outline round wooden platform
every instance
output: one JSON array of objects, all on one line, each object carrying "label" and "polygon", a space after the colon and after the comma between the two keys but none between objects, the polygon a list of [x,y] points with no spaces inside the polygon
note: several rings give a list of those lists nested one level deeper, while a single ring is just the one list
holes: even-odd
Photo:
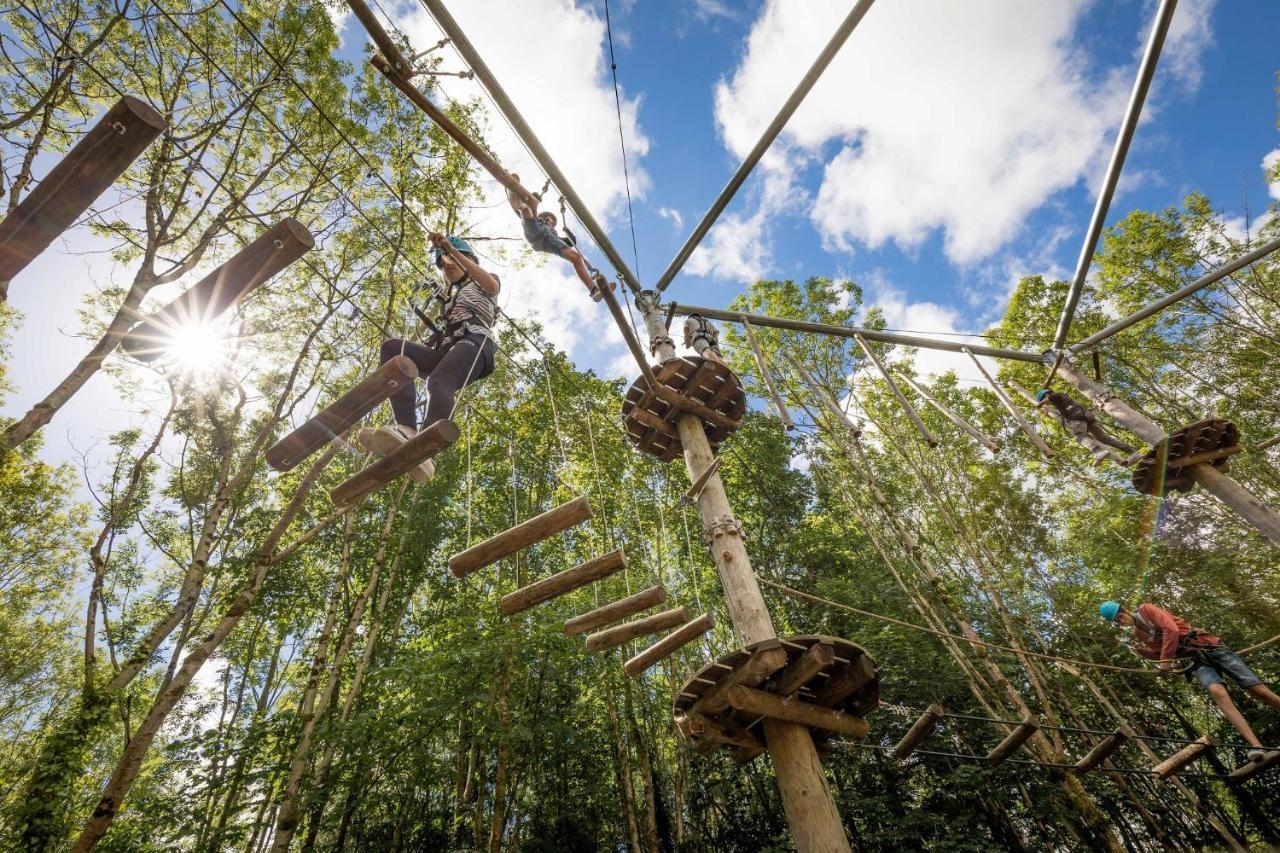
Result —
[{"label": "round wooden platform", "polygon": [[[873,660],[863,647],[842,638],[822,635],[797,635],[738,650],[709,663],[685,682],[673,703],[673,712],[681,732],[705,755],[722,746],[733,748],[736,760],[746,763],[765,751],[760,715],[733,709],[725,695],[729,686],[738,685],[755,688],[797,702],[861,718],[879,705],[879,677]],[[819,747],[833,732],[810,726]]]},{"label": "round wooden platform", "polygon": [[677,458],[683,451],[676,424],[679,415],[689,413],[702,417],[709,443],[714,450],[737,429],[746,410],[746,397],[738,378],[726,365],[696,356],[667,360],[655,368],[654,374],[660,385],[655,390],[643,375],[635,381],[624,398],[622,412],[628,437],[638,449],[666,461]]},{"label": "round wooden platform", "polygon": [[1188,470],[1190,465],[1209,464],[1217,468],[1226,468],[1231,455],[1240,452],[1240,432],[1233,423],[1222,419],[1208,419],[1190,425],[1172,433],[1137,463],[1132,478],[1133,488],[1144,494],[1158,496],[1168,492],[1190,490],[1195,484]]}]

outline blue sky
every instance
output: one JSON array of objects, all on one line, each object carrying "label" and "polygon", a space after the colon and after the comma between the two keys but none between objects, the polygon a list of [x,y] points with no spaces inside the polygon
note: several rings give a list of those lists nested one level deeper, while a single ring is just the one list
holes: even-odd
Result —
[{"label": "blue sky", "polygon": [[[667,295],[694,304],[724,305],[754,277],[849,276],[861,282],[895,328],[941,333],[977,330],[999,317],[1011,287],[1023,273],[1070,275],[1155,8],[1155,0],[975,0],[963,3],[881,0],[869,12],[783,136]],[[641,2],[610,3],[631,169],[640,276],[647,284],[657,277],[820,48],[849,4],[812,0]],[[1204,190],[1230,219],[1263,215],[1271,199],[1260,162],[1278,148],[1276,82],[1280,5],[1271,0],[1182,0],[1111,215],[1177,204],[1189,190]],[[570,0],[472,0],[449,3],[453,12],[627,258],[631,255],[602,3]],[[81,256],[88,235],[68,234],[24,274],[41,288],[15,282],[12,299],[28,320],[15,337],[10,377],[20,386],[2,412],[20,415],[83,355],[74,308],[93,284],[129,274],[97,256]],[[590,302],[564,262],[510,251],[493,262],[503,272],[505,308],[516,317],[536,316],[580,364],[609,374],[636,373],[604,308]],[[47,429],[49,459],[63,461],[139,416],[106,377],[99,377]],[[384,0],[380,7],[420,50],[440,36],[414,0]],[[488,138],[503,161],[540,187],[541,176],[495,113]],[[475,213],[474,230],[494,236],[518,236],[516,218],[500,205]],[[344,56],[358,61],[365,39],[357,23],[341,18]],[[476,83],[443,78],[443,97],[484,97]],[[964,366],[942,356],[922,366],[937,370]],[[446,47],[443,68],[459,71],[462,62]],[[490,201],[501,199],[491,181],[484,183]]]}]

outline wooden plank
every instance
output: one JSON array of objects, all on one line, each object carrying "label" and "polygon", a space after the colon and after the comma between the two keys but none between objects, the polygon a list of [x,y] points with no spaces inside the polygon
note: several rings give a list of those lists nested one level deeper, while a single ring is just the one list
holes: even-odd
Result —
[{"label": "wooden plank", "polygon": [[710,408],[703,403],[666,386],[657,386],[656,395],[675,408],[695,415],[723,429],[731,431],[735,430],[740,426],[740,422]]},{"label": "wooden plank", "polygon": [[1262,772],[1280,764],[1280,749],[1269,751],[1261,761],[1249,761],[1243,764],[1228,774],[1227,781],[1231,783],[1239,783],[1245,781]]},{"label": "wooden plank", "polygon": [[783,698],[771,693],[739,684],[729,688],[727,694],[731,706],[738,710],[751,714],[785,721],[859,738],[865,737],[870,731],[867,721],[859,717],[802,701],[793,697]]},{"label": "wooden plank", "polygon": [[1177,469],[1203,463],[1207,463],[1242,452],[1244,448],[1237,445],[1231,447],[1219,448],[1199,452],[1189,456],[1175,459],[1171,458],[1167,463],[1167,469]]},{"label": "wooden plank", "polygon": [[819,689],[815,693],[814,703],[822,706],[831,707],[843,701],[875,679],[874,665],[866,654],[860,656],[837,672]]},{"label": "wooden plank", "polygon": [[722,461],[722,457],[716,457],[698,476],[677,503],[677,508],[693,505],[701,494],[711,476],[718,471]]},{"label": "wooden plank", "polygon": [[736,727],[723,725],[700,714],[691,714],[678,716],[676,720],[677,727],[686,738],[707,740],[714,745],[729,745],[752,749],[764,749],[763,739],[753,731]]},{"label": "wooden plank", "polygon": [[589,635],[586,640],[586,648],[590,651],[600,651],[615,647],[636,638],[668,629],[684,623],[688,617],[685,607],[678,607],[648,617]]},{"label": "wooden plank", "polygon": [[562,532],[593,517],[591,506],[586,496],[582,496],[540,514],[452,556],[449,561],[450,570],[457,577],[462,577],[558,533]]},{"label": "wooden plank", "polygon": [[358,472],[328,493],[336,508],[343,509],[353,506],[369,494],[452,445],[459,438],[459,429],[450,419],[442,419],[407,441],[392,453],[380,459]]},{"label": "wooden plank", "polygon": [[821,401],[826,409],[849,429],[855,438],[862,435],[862,429],[851,420],[830,395],[789,352],[783,352],[784,357],[791,366]]},{"label": "wooden plank", "polygon": [[791,696],[820,672],[835,662],[835,652],[832,643],[820,642],[812,645],[772,678],[765,689],[779,696]]},{"label": "wooden plank", "polygon": [[625,568],[627,564],[623,549],[620,548],[521,588],[503,597],[500,601],[500,610],[506,615],[513,615],[593,582],[609,576]]},{"label": "wooden plank", "polygon": [[411,360],[403,356],[396,356],[383,364],[374,372],[305,423],[273,445],[266,453],[268,464],[277,471],[286,471],[292,469],[311,454],[348,429],[368,414],[397,389],[417,378],[417,368]]},{"label": "wooden plank", "polygon": [[660,584],[634,594],[602,606],[567,621],[563,629],[565,636],[574,636],[614,622],[665,601],[666,597],[665,588]]},{"label": "wooden plank", "polygon": [[662,434],[678,440],[678,431],[661,417],[646,409],[634,408],[625,417],[632,419],[646,427]]},{"label": "wooden plank", "polygon": [[993,749],[986,758],[986,762],[989,767],[995,767],[1000,765],[1022,746],[1028,739],[1038,731],[1040,727],[1037,719],[1031,715],[1026,715],[1008,736]]},{"label": "wooden plank", "polygon": [[718,682],[714,687],[708,688],[690,708],[690,713],[702,713],[711,717],[717,716],[729,707],[727,691],[730,687],[740,684],[753,687],[759,684],[787,663],[788,657],[784,649],[779,646],[755,648],[748,659]]},{"label": "wooden plank", "polygon": [[634,678],[655,664],[669,656],[682,646],[701,636],[714,627],[714,620],[710,615],[704,614],[688,622],[673,632],[632,657],[623,666],[627,675]]},{"label": "wooden plank", "polygon": [[940,704],[931,704],[921,715],[905,735],[895,746],[892,753],[895,758],[901,760],[906,758],[927,740],[946,713]]},{"label": "wooden plank", "polygon": [[289,266],[314,247],[314,238],[306,227],[296,219],[285,218],[263,233],[173,301],[132,328],[121,341],[121,348],[129,355],[144,360],[153,360],[165,352],[175,330],[189,324],[206,322],[226,311],[255,289]]},{"label": "wooden plank", "polygon": [[1152,768],[1153,775],[1159,779],[1165,779],[1173,775],[1214,748],[1216,744],[1213,738],[1208,735],[1204,735],[1191,744],[1185,747]]},{"label": "wooden plank", "polygon": [[166,127],[163,117],[146,103],[132,96],[123,96],[79,140],[0,223],[0,295],[6,292],[8,283],[88,210],[91,204],[110,187]]},{"label": "wooden plank", "polygon": [[1082,758],[1075,764],[1073,769],[1076,774],[1083,774],[1093,770],[1118,751],[1134,734],[1132,730],[1122,725],[1113,733],[1107,736],[1096,745]]}]

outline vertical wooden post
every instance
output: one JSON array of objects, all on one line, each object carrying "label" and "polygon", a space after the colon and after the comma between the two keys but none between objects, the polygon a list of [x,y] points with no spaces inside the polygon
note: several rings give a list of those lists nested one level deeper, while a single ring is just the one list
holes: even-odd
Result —
[{"label": "vertical wooden post", "polygon": [[[1280,513],[1265,503],[1221,471],[1208,464],[1197,464],[1186,469],[1196,482],[1256,527],[1271,541],[1280,543]],[[1080,372],[1070,363],[1064,362],[1057,371],[1063,379],[1082,392],[1093,402],[1150,445],[1155,447],[1167,436],[1162,427],[1112,395],[1104,386]]]},{"label": "vertical wooden post", "polygon": [[[791,833],[798,853],[841,853],[851,850],[808,727],[779,720],[767,719],[762,723]],[[736,636],[741,644],[748,647],[777,637],[719,473],[711,474],[698,500],[699,513],[724,592]],[[702,421],[696,415],[684,414],[676,421],[690,478],[694,482],[714,460]],[[653,291],[643,291],[636,300],[660,361],[676,356],[659,308],[659,295]],[[780,658],[774,670],[785,664],[786,652],[780,648],[769,651]]]},{"label": "vertical wooden post", "polygon": [[7,291],[7,284],[74,222],[137,158],[166,127],[165,119],[148,104],[132,96],[123,96],[80,140],[0,224],[0,300]]}]

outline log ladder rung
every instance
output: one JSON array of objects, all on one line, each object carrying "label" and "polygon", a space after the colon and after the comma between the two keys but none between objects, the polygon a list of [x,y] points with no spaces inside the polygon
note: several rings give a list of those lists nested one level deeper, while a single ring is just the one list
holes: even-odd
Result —
[{"label": "log ladder rung", "polygon": [[1216,744],[1213,738],[1208,735],[1204,735],[1152,768],[1152,772],[1155,777],[1163,780],[1175,774],[1214,748]]},{"label": "log ladder rung", "polygon": [[1096,768],[1118,751],[1134,734],[1132,730],[1122,726],[1113,733],[1107,736],[1090,750],[1086,755],[1077,762],[1073,769],[1076,774],[1084,774]]},{"label": "log ladder rung", "polygon": [[892,751],[892,755],[897,759],[901,760],[907,758],[922,744],[927,740],[945,714],[944,708],[938,704],[931,704],[921,715],[906,734],[895,746]]},{"label": "log ladder rung", "polygon": [[589,635],[586,640],[586,648],[590,651],[600,651],[615,647],[634,639],[680,625],[687,621],[688,617],[685,607],[678,607],[648,617]]},{"label": "log ladder rung", "polygon": [[450,570],[457,577],[462,577],[592,518],[593,514],[588,498],[581,496],[538,515],[452,556],[449,561]]},{"label": "log ladder rung", "polygon": [[1242,782],[1280,763],[1280,748],[1268,752],[1261,761],[1249,761],[1232,771],[1227,777],[1227,782]]},{"label": "log ladder rung", "polygon": [[565,623],[563,631],[566,636],[572,636],[596,629],[664,602],[666,598],[665,588],[659,584],[570,619]]},{"label": "log ladder rung", "polygon": [[1021,720],[1010,734],[993,749],[986,758],[986,762],[989,767],[995,767],[1000,765],[1022,746],[1025,742],[1038,731],[1040,727],[1038,721],[1034,716],[1028,715]]},{"label": "log ladder rung", "polygon": [[708,614],[704,614],[688,622],[673,632],[631,658],[624,665],[624,670],[629,677],[636,677],[652,666],[671,655],[678,649],[706,633],[714,627],[714,619]]},{"label": "log ladder rung", "polygon": [[625,568],[627,564],[624,551],[620,548],[606,554],[528,585],[505,596],[500,600],[500,609],[506,615],[516,614],[611,575]]},{"label": "log ladder rung", "polygon": [[448,419],[441,419],[405,442],[393,452],[381,458],[352,476],[330,492],[330,497],[336,508],[343,509],[353,506],[369,494],[450,446],[458,439],[460,432],[454,422]]}]

